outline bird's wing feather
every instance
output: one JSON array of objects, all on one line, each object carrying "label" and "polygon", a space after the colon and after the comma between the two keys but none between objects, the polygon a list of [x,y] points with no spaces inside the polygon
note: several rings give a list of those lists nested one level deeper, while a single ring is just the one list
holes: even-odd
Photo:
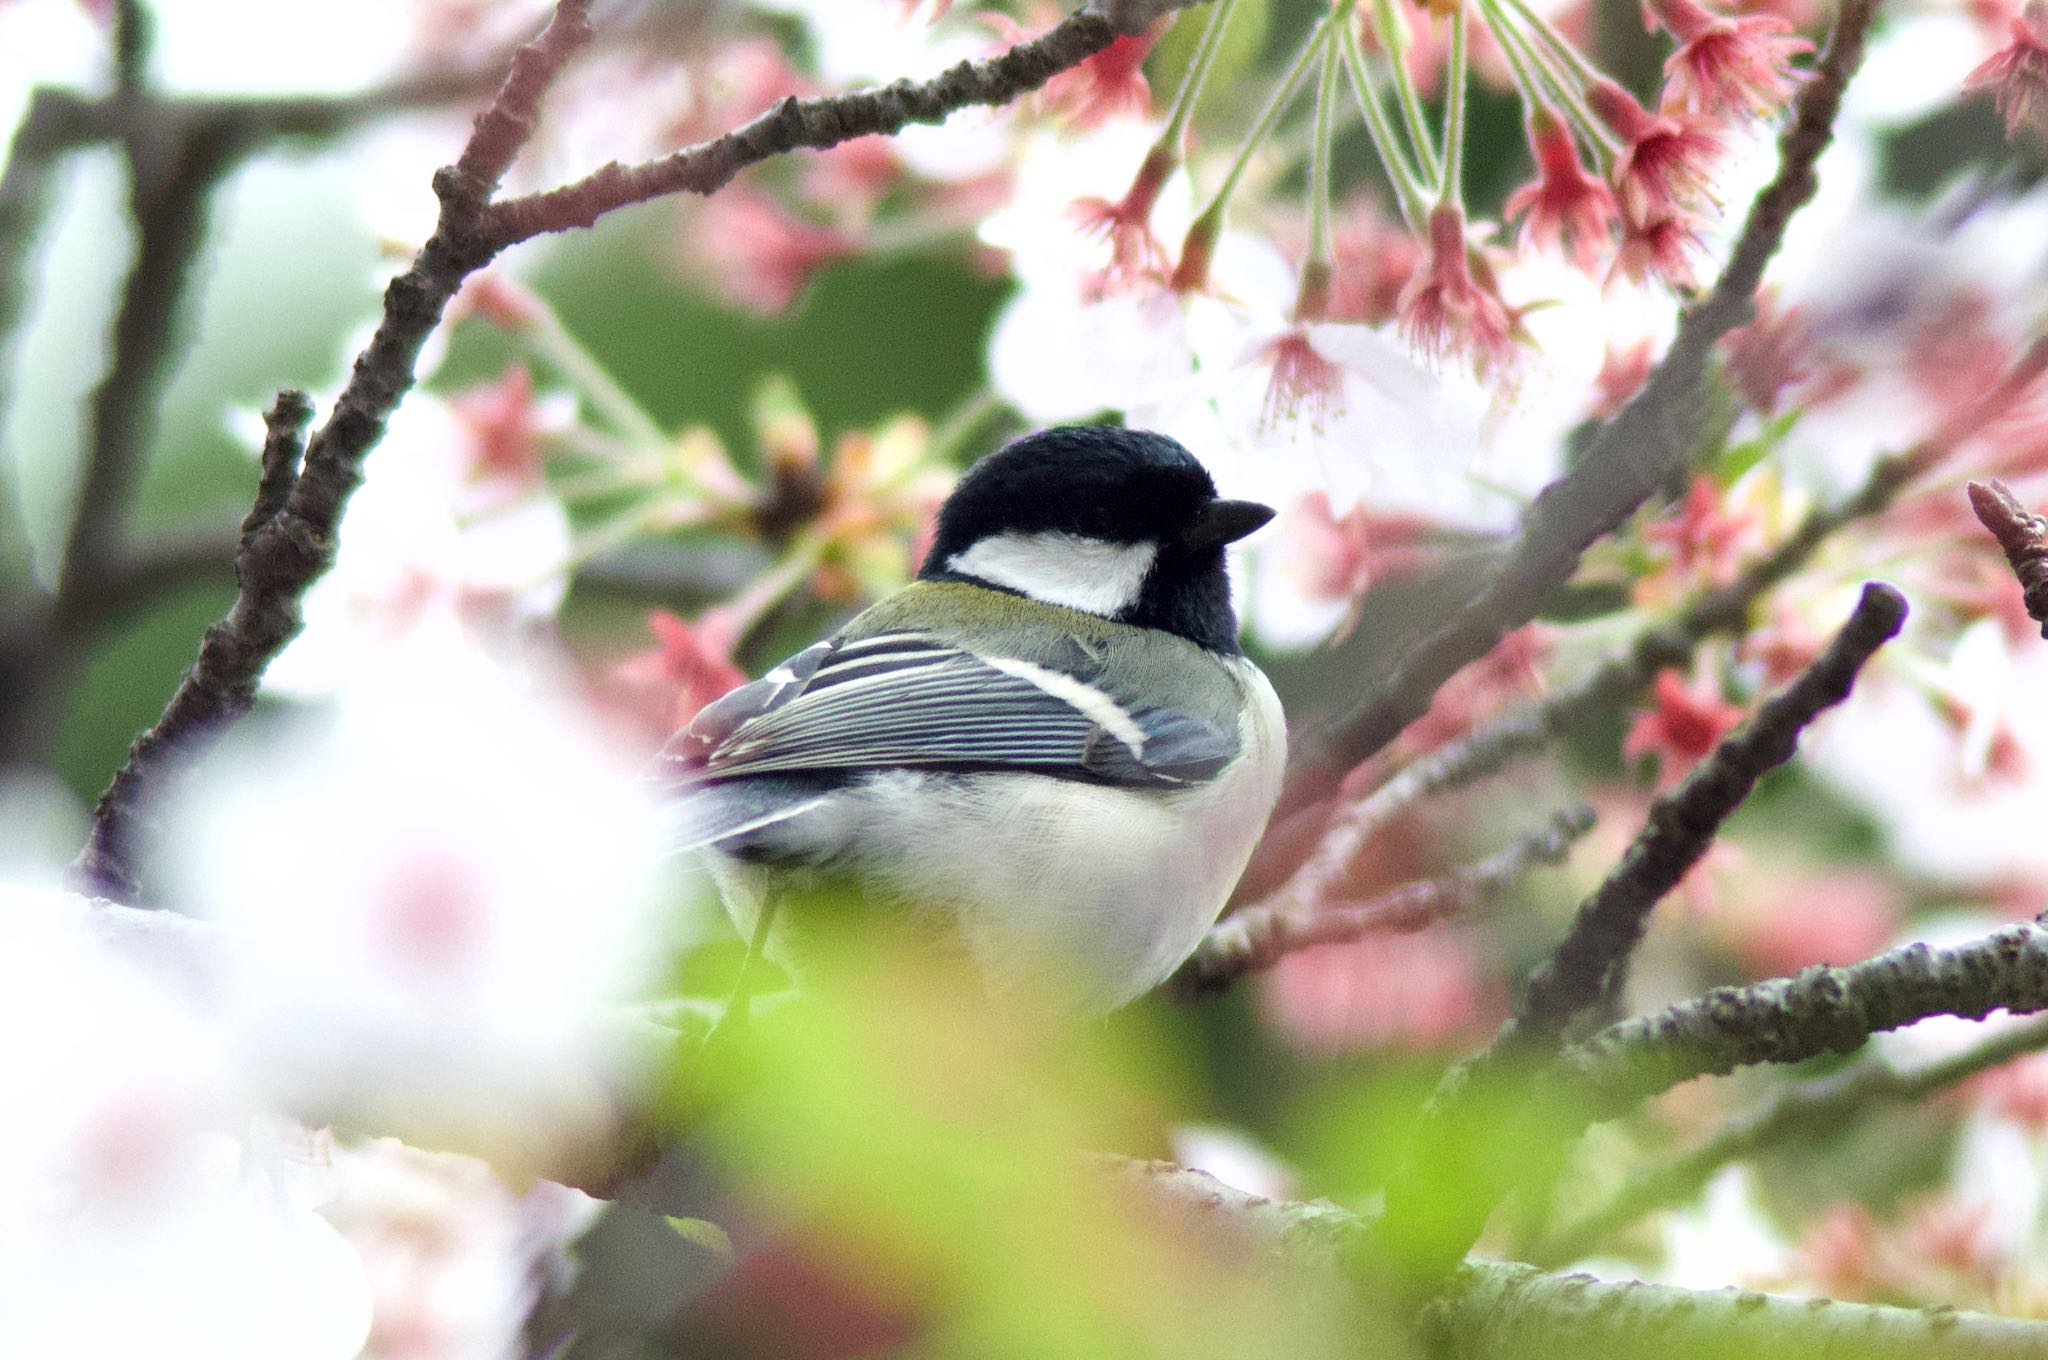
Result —
[{"label": "bird's wing feather", "polygon": [[708,707],[665,750],[666,773],[678,783],[708,783],[756,776],[890,768],[1013,769],[1113,785],[1168,788],[1201,782],[1218,772],[1237,753],[1237,735],[1184,712],[1136,705],[1100,688],[1100,675],[969,652],[926,633],[895,632],[818,644]]}]

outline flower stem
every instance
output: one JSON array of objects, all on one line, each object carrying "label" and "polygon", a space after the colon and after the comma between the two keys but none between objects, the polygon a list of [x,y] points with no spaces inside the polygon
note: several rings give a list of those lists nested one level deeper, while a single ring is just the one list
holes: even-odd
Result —
[{"label": "flower stem", "polygon": [[1409,43],[1405,21],[1395,8],[1393,0],[1374,0],[1374,30],[1389,54],[1393,85],[1402,117],[1418,162],[1433,191],[1441,185],[1441,162],[1424,114],[1420,98],[1406,64],[1406,54]]},{"label": "flower stem", "polygon": [[1411,231],[1420,235],[1427,215],[1427,205],[1435,187],[1413,166],[1388,115],[1355,32],[1347,25],[1339,35],[1354,91],[1374,149],[1389,177],[1402,218]]},{"label": "flower stem", "polygon": [[1485,17],[1511,69],[1520,92],[1532,111],[1549,104],[1559,110],[1594,151],[1610,160],[1620,152],[1619,143],[1588,107],[1580,88],[1560,76],[1545,63],[1542,52],[1530,50],[1528,36],[1516,28],[1511,17],[1504,12],[1498,0],[1481,0]]},{"label": "flower stem", "polygon": [[1468,4],[1460,0],[1452,17],[1450,54],[1447,64],[1443,124],[1444,154],[1438,204],[1462,209],[1462,164],[1468,68],[1467,20]]},{"label": "flower stem", "polygon": [[1309,264],[1327,271],[1332,259],[1331,236],[1331,161],[1335,122],[1336,90],[1340,73],[1341,55],[1338,43],[1326,43],[1317,87],[1309,182],[1310,227],[1307,257]]},{"label": "flower stem", "polygon": [[[1332,32],[1332,22],[1351,8],[1348,0],[1316,24],[1282,75],[1218,189],[1190,227],[1180,269],[1176,270],[1175,287],[1195,286],[1206,281],[1206,263],[1220,231],[1229,200],[1292,97],[1308,67]],[[1189,274],[1190,246],[1201,263],[1201,278],[1182,279]]]},{"label": "flower stem", "polygon": [[633,443],[647,447],[666,446],[670,437],[653,417],[618,384],[600,362],[574,338],[551,308],[547,309],[524,331],[533,352],[556,368],[590,403],[591,407]]},{"label": "flower stem", "polygon": [[1577,80],[1589,84],[1607,77],[1571,42],[1524,0],[1507,0],[1519,16],[1542,41],[1542,45],[1550,51]]},{"label": "flower stem", "polygon": [[1236,8],[1237,0],[1216,0],[1187,71],[1171,105],[1167,122],[1155,147],[1166,150],[1178,161],[1185,153],[1187,132],[1202,88],[1213,65],[1226,27]]}]

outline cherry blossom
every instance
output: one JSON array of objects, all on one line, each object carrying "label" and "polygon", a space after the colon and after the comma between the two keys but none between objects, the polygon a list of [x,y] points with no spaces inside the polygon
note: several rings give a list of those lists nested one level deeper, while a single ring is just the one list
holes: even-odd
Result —
[{"label": "cherry blossom", "polygon": [[62,893],[0,886],[0,1024],[26,1040],[0,1047],[0,1070],[14,1115],[0,1130],[0,1201],[10,1206],[0,1256],[10,1303],[0,1314],[0,1353],[106,1360],[146,1353],[181,1360],[257,1360],[280,1355],[346,1360],[358,1353],[370,1321],[360,1262],[315,1210],[327,1193],[318,1145],[261,1112],[217,1027],[155,974],[110,953],[90,927],[100,905]]},{"label": "cherry blossom", "polygon": [[272,691],[308,697],[331,693],[359,669],[412,636],[429,633],[507,639],[554,613],[565,593],[571,534],[566,511],[535,476],[535,444],[545,431],[564,427],[574,409],[562,400],[534,398],[521,377],[510,377],[494,387],[471,393],[466,415],[454,405],[421,392],[400,408],[383,440],[366,462],[366,481],[350,502],[336,566],[309,590],[304,603],[305,628],[266,670],[264,685]]},{"label": "cherry blossom", "polygon": [[1715,688],[1688,685],[1676,669],[1661,670],[1653,683],[1651,708],[1635,718],[1623,740],[1622,755],[1632,760],[1649,754],[1659,757],[1659,786],[1673,783],[1708,754],[1718,742],[1742,721],[1744,709],[1723,699]]},{"label": "cherry blossom", "polygon": [[1724,146],[1706,121],[1695,115],[1679,112],[1652,114],[1616,82],[1601,80],[1590,85],[1585,94],[1591,109],[1623,143],[1610,175],[1625,217],[1639,223],[1696,209],[1710,194],[1713,167]]},{"label": "cherry blossom", "polygon": [[2048,4],[2042,0],[2029,0],[2010,21],[2010,43],[1972,71],[1966,81],[1966,89],[1992,92],[2010,135],[2016,135],[2022,126],[2048,124]]},{"label": "cherry blossom", "polygon": [[1567,250],[1579,267],[1590,272],[1611,245],[1616,209],[1610,189],[1583,166],[1571,131],[1547,108],[1539,108],[1530,118],[1527,132],[1538,170],[1538,179],[1513,191],[1502,212],[1507,219],[1522,218],[1522,234],[1527,241],[1545,250]]},{"label": "cherry blossom", "polygon": [[[552,696],[542,667],[493,660],[437,635],[386,653],[342,690],[330,715],[272,733],[262,747],[229,748],[211,762],[167,833],[166,852],[182,905],[221,924],[232,946],[225,993],[235,1046],[266,1089],[295,1110],[347,1109],[386,1128],[489,1154],[500,1167],[559,1166],[582,1139],[607,1135],[614,1089],[634,1080],[613,1014],[664,965],[667,935],[653,917],[664,836],[662,816],[641,800],[632,756],[612,750],[581,710]],[[342,823],[349,827],[345,854],[330,834]]]},{"label": "cherry blossom", "polygon": [[1722,15],[1695,0],[1645,0],[1646,8],[1681,44],[1664,66],[1680,103],[1700,113],[1762,113],[1772,110],[1789,96],[1796,82],[1789,68],[1792,57],[1812,50],[1812,42],[1795,35],[1787,19],[1770,14]]}]

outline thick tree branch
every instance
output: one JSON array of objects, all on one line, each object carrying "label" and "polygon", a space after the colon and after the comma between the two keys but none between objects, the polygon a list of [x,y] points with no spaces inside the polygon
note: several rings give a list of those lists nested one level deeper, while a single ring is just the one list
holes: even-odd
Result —
[{"label": "thick tree branch", "polygon": [[1790,1089],[1760,1109],[1739,1116],[1711,1138],[1687,1152],[1631,1178],[1604,1205],[1547,1237],[1532,1253],[1536,1261],[1563,1264],[1585,1256],[1614,1234],[1657,1209],[1693,1199],[1722,1167],[1787,1143],[1828,1137],[1874,1109],[1910,1105],[2018,1057],[2048,1047],[2048,1022],[2039,1019],[2001,1032],[1958,1053],[1905,1072],[1878,1058]]},{"label": "thick tree branch", "polygon": [[1923,1310],[1770,1295],[1733,1289],[1703,1292],[1632,1282],[1604,1282],[1582,1275],[1551,1275],[1529,1266],[1475,1262],[1461,1268],[1450,1291],[1424,1318],[1433,1356],[1448,1360],[1670,1360],[1676,1357],[1739,1357],[1743,1360],[1817,1360],[1817,1356],[1873,1360],[2038,1360],[2048,1343],[2048,1323],[1947,1309]]},{"label": "thick tree branch", "polygon": [[2027,511],[2003,483],[1993,478],[1988,483],[1970,482],[1967,489],[1974,514],[1999,544],[2022,587],[2025,607],[2030,617],[2042,626],[2042,637],[2048,640],[2048,519]]},{"label": "thick tree branch", "polygon": [[1889,585],[1868,584],[1848,623],[1794,683],[1765,702],[1753,717],[1722,741],[1685,779],[1653,801],[1644,828],[1595,892],[1582,905],[1568,935],[1531,978],[1516,1015],[1516,1029],[1525,1037],[1558,1034],[1575,1015],[1618,993],[1628,960],[1644,931],[1651,910],[1704,855],[1725,819],[1747,798],[1760,778],[1793,756],[1800,734],[1821,712],[1846,700],[1864,663],[1902,627],[1908,609],[1903,597]]},{"label": "thick tree branch", "polygon": [[1822,1055],[1854,1052],[1874,1033],[1902,1027],[1937,1014],[1979,1019],[2001,1009],[2022,1015],[2048,1009],[2048,927],[2025,922],[1946,950],[1915,943],[1848,967],[1811,967],[1794,976],[1741,987],[1723,987],[1655,1014],[1615,1024],[1564,1052],[1559,1071],[1584,1101],[1588,1122],[1615,1117],[1643,1100],[1684,1081],[1763,1063],[1798,1063]]},{"label": "thick tree branch", "polygon": [[1300,744],[1295,763],[1297,781],[1326,789],[1426,712],[1434,692],[1459,668],[1490,651],[1507,633],[1532,619],[1550,593],[1570,577],[1587,546],[1619,525],[1680,467],[1695,445],[1704,368],[1714,344],[1751,315],[1756,287],[1792,216],[1813,195],[1815,162],[1828,144],[1843,92],[1858,64],[1876,0],[1843,0],[1826,50],[1795,104],[1794,118],[1780,140],[1781,170],[1750,210],[1727,266],[1707,299],[1685,315],[1670,349],[1633,400],[1600,430],[1577,465],[1538,495],[1494,575],[1447,623],[1404,657],[1362,706]]},{"label": "thick tree branch", "polygon": [[[1420,1351],[1436,1360],[1668,1360],[1678,1357],[1742,1357],[1746,1360],[1815,1360],[1819,1357],[1894,1360],[2034,1360],[2048,1351],[2048,1323],[1946,1309],[1922,1310],[1782,1297],[1732,1289],[1704,1292],[1631,1282],[1602,1282],[1583,1275],[1553,1275],[1525,1265],[1472,1260],[1461,1267],[1423,1317]],[[1371,1225],[1327,1203],[1293,1203],[1250,1196],[1201,1173],[1162,1162],[1125,1162],[1113,1166],[1122,1181],[1186,1223],[1187,1231],[1243,1244],[1250,1263],[1309,1276],[1338,1270]],[[1361,1354],[1397,1353],[1367,1344]]]},{"label": "thick tree branch", "polygon": [[1573,846],[1596,822],[1592,808],[1582,805],[1556,815],[1548,825],[1484,860],[1439,877],[1402,884],[1363,903],[1302,909],[1263,905],[1238,911],[1217,924],[1175,976],[1176,988],[1197,994],[1223,989],[1248,973],[1269,969],[1288,953],[1322,944],[1348,942],[1373,933],[1412,932],[1470,912],[1499,896],[1536,866],[1560,864]]}]

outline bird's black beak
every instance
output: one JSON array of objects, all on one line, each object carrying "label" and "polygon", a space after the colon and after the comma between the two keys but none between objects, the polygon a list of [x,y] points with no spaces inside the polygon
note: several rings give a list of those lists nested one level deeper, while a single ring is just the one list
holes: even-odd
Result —
[{"label": "bird's black beak", "polygon": [[1182,533],[1182,545],[1192,549],[1219,547],[1242,539],[1266,524],[1276,513],[1271,507],[1255,502],[1239,500],[1215,499],[1206,504]]}]

